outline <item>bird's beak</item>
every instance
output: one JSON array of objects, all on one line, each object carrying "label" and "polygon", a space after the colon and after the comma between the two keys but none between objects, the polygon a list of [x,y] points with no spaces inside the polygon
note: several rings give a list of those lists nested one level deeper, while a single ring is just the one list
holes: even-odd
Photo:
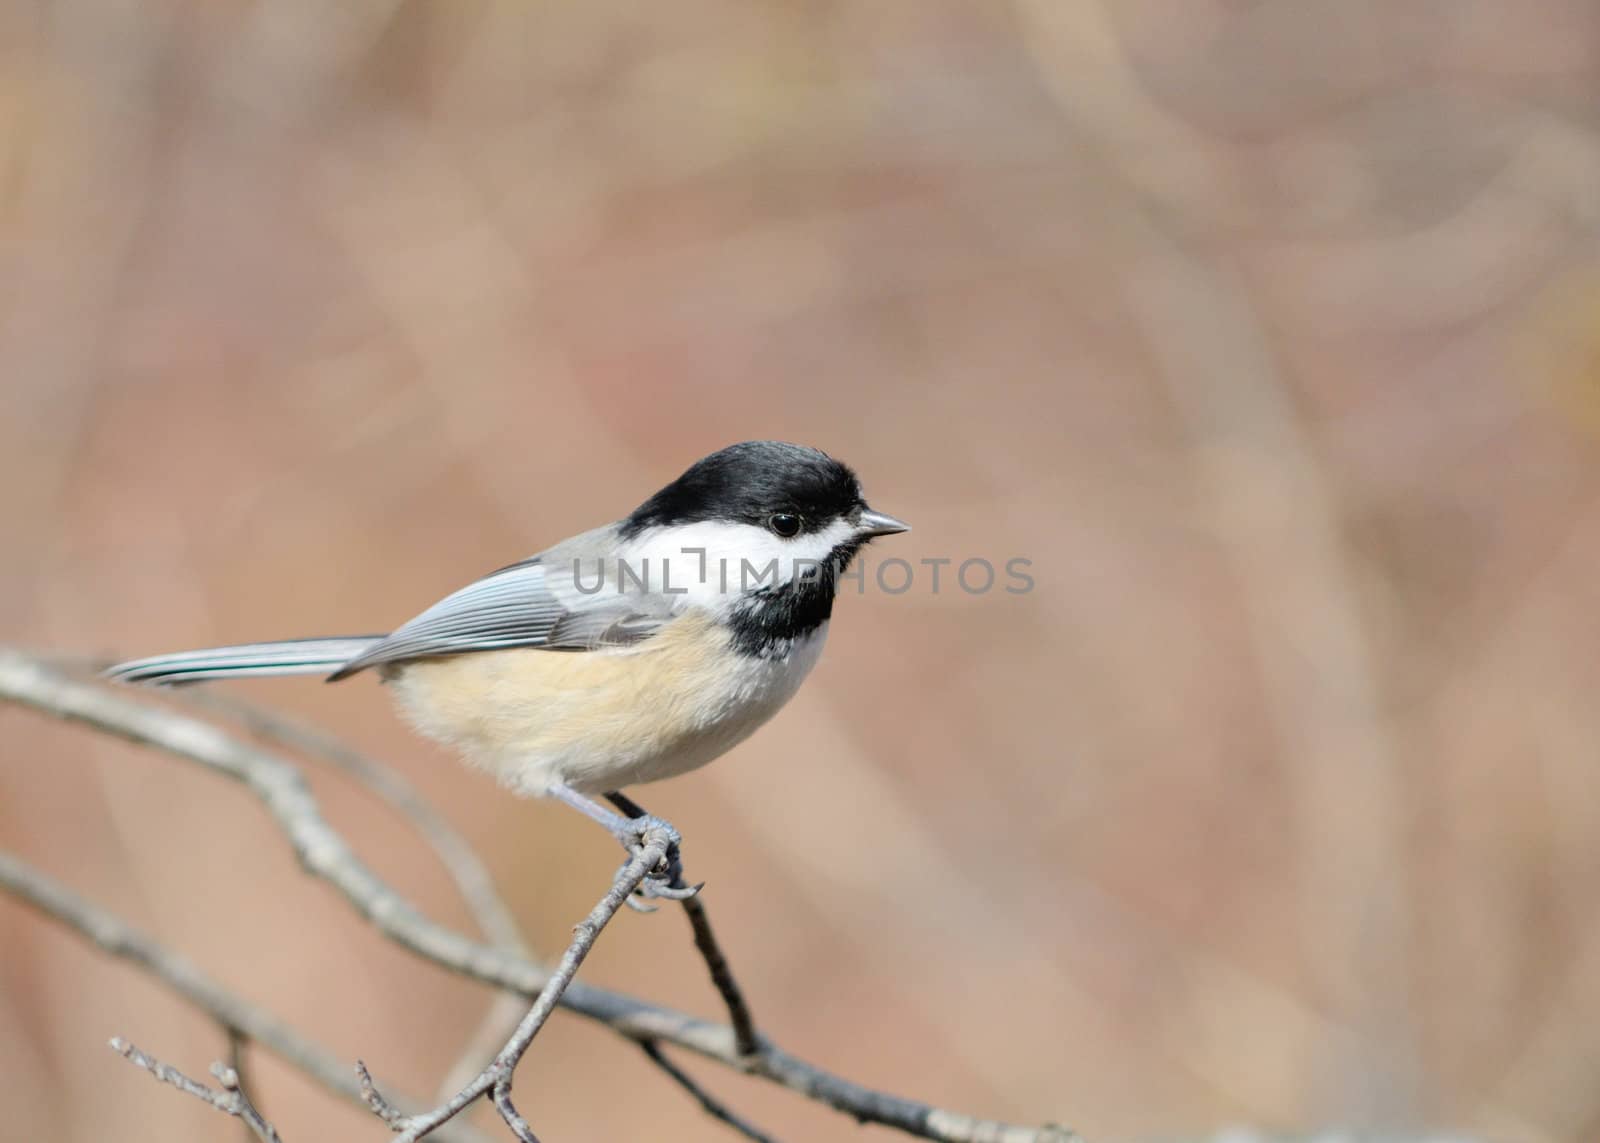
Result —
[{"label": "bird's beak", "polygon": [[866,538],[902,533],[910,530],[910,525],[887,514],[866,507],[859,515],[857,526],[858,534]]}]

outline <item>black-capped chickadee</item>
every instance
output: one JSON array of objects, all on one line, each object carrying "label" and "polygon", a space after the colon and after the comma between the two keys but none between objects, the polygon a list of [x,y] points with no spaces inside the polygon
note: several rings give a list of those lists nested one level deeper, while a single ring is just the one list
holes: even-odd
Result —
[{"label": "black-capped chickadee", "polygon": [[[733,445],[700,460],[621,521],[578,535],[456,591],[388,635],[292,640],[174,653],[123,663],[106,672],[116,680],[173,685],[225,678],[324,673],[332,682],[375,667],[409,721],[424,734],[453,747],[519,793],[556,797],[599,822],[631,848],[648,825],[672,828],[654,818],[619,816],[590,798],[599,793],[638,813],[617,791],[699,768],[745,739],[789,700],[819,658],[832,612],[838,577],[862,546],[874,537],[907,531],[907,524],[867,506],[853,470],[816,449],[761,440]],[[657,884],[657,895],[677,895]]]}]

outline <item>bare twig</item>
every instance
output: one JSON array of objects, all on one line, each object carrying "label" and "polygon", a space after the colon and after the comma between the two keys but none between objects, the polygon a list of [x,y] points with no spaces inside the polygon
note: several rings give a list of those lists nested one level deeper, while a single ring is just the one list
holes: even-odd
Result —
[{"label": "bare twig", "polygon": [[[82,935],[98,948],[145,971],[214,1020],[232,1035],[259,1044],[333,1093],[352,1102],[363,1103],[362,1091],[345,1063],[263,1009],[230,992],[184,958],[12,855],[0,850],[0,889]],[[450,1125],[450,1137],[458,1143],[483,1143],[484,1135],[463,1125]]]},{"label": "bare twig", "polygon": [[121,1038],[112,1038],[110,1047],[136,1065],[148,1071],[159,1080],[192,1095],[216,1109],[241,1120],[254,1136],[266,1143],[282,1143],[277,1131],[254,1107],[242,1089],[236,1069],[219,1062],[211,1064],[211,1072],[220,1085],[220,1089],[212,1088],[191,1079],[175,1068],[148,1055]]},{"label": "bare twig", "polygon": [[428,1135],[483,1095],[490,1094],[503,1119],[522,1143],[539,1143],[510,1100],[515,1068],[558,1003],[601,932],[638,886],[665,859],[671,839],[665,829],[656,828],[646,831],[640,850],[619,870],[610,888],[588,916],[575,927],[575,936],[548,982],[505,1046],[479,1075],[443,1104],[429,1112],[408,1117],[399,1115],[377,1090],[363,1062],[357,1064],[363,1091],[374,1112],[399,1133],[395,1143],[412,1143]]},{"label": "bare twig", "polygon": [[[241,782],[261,801],[283,830],[305,870],[337,888],[362,916],[396,944],[463,976],[532,998],[549,982],[549,973],[526,958],[498,950],[424,917],[355,855],[339,833],[329,826],[299,771],[286,760],[242,742],[218,729],[133,697],[69,679],[26,655],[0,650],[0,696],[48,714],[174,754]],[[784,1086],[863,1121],[892,1126],[917,1137],[953,1143],[1063,1143],[1076,1137],[1064,1128],[1012,1126],[974,1118],[872,1090],[829,1073],[762,1041],[754,1057],[740,1054],[732,1027],[707,1022],[621,994],[574,981],[560,1000],[565,1007],[604,1024],[628,1039],[669,1043]]]},{"label": "bare twig", "polygon": [[[726,1007],[734,1035],[735,1050],[741,1058],[754,1058],[760,1051],[760,1040],[741,990],[715,936],[704,904],[697,895],[682,902],[694,935],[694,942],[706,965],[711,979]],[[681,878],[674,887],[682,887]]]},{"label": "bare twig", "polygon": [[[694,937],[694,943],[707,967],[708,973],[729,1014],[736,1049],[742,1061],[753,1061],[760,1046],[752,1015],[726,957],[717,940],[705,906],[698,894],[682,900]],[[647,1040],[639,1044],[647,1058],[694,1098],[708,1114],[752,1139],[771,1139],[733,1113],[665,1055],[656,1042]],[[633,819],[647,816],[647,810],[619,790],[604,795],[622,812]],[[676,853],[671,857],[670,888],[687,887]]]},{"label": "bare twig", "polygon": [[691,1076],[670,1059],[654,1041],[644,1041],[639,1045],[647,1057],[698,1102],[706,1113],[756,1143],[779,1143],[776,1139],[762,1131],[735,1113],[712,1095]]},{"label": "bare twig", "polygon": [[[704,961],[713,984],[723,1001],[734,1033],[736,1049],[741,1057],[754,1057],[759,1050],[760,1045],[752,1014],[712,928],[708,912],[700,897],[696,895],[681,901],[694,935],[694,942]],[[647,816],[645,809],[626,795],[615,791],[605,795],[622,812],[632,818]],[[674,866],[670,887],[680,889],[686,887],[681,866]]]}]

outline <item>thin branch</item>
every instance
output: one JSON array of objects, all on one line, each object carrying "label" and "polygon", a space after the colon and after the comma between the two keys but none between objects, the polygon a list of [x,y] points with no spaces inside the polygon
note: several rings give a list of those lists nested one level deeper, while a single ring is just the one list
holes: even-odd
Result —
[{"label": "thin branch", "polygon": [[[708,912],[700,897],[696,895],[682,901],[693,932],[695,946],[702,956],[713,984],[723,1001],[733,1029],[736,1049],[741,1057],[754,1057],[761,1047],[752,1014],[712,928]],[[626,795],[615,791],[605,795],[622,812],[632,818],[647,816],[645,809]],[[672,870],[671,888],[686,888],[681,865]]]},{"label": "thin branch", "polygon": [[[694,944],[706,965],[710,977],[729,1014],[736,1049],[741,1059],[748,1062],[755,1058],[760,1046],[752,1015],[726,957],[717,940],[705,906],[698,894],[681,900],[694,935]],[[726,1107],[672,1061],[655,1041],[647,1040],[639,1043],[646,1057],[696,1100],[706,1113],[752,1139],[766,1140],[770,1138]],[[629,818],[647,817],[647,811],[638,803],[620,791],[611,791],[604,796]],[[681,864],[673,854],[669,885],[673,888],[686,888]]]},{"label": "thin branch", "polygon": [[646,1056],[698,1102],[702,1109],[711,1117],[727,1125],[745,1137],[758,1143],[779,1143],[776,1139],[752,1125],[715,1098],[691,1076],[670,1059],[654,1041],[643,1041],[640,1046]]},{"label": "thin branch", "polygon": [[604,928],[652,870],[663,862],[672,839],[665,829],[657,828],[646,831],[641,847],[619,871],[609,889],[586,918],[575,927],[575,936],[551,977],[503,1049],[480,1074],[447,1101],[431,1111],[413,1116],[402,1116],[380,1095],[363,1062],[357,1065],[364,1094],[373,1111],[398,1132],[395,1143],[416,1143],[487,1093],[521,1143],[539,1142],[514,1106],[510,1096],[515,1068],[559,1002]]},{"label": "thin branch", "polygon": [[[714,934],[707,910],[697,895],[682,902],[693,932],[695,945],[707,967],[711,980],[722,998],[729,1014],[736,1052],[740,1058],[755,1058],[759,1053],[762,1045],[740,988]],[[681,878],[673,886],[682,887]]]},{"label": "thin branch", "polygon": [[[363,1103],[361,1090],[345,1063],[268,1012],[225,989],[184,958],[9,853],[0,850],[0,888],[49,918],[73,929],[103,951],[145,971],[235,1035],[259,1044],[333,1093],[354,1103]],[[463,1125],[450,1126],[456,1143],[483,1143],[485,1136]]]},{"label": "thin branch", "polygon": [[148,1055],[121,1038],[114,1038],[109,1042],[112,1049],[137,1066],[148,1071],[159,1080],[192,1095],[216,1109],[241,1120],[254,1136],[266,1143],[283,1143],[275,1129],[254,1107],[243,1090],[236,1069],[219,1062],[211,1064],[211,1072],[221,1086],[219,1091],[191,1079],[177,1069]]},{"label": "thin branch", "polygon": [[[0,697],[181,757],[241,782],[269,809],[306,871],[336,887],[362,916],[395,943],[458,974],[532,998],[549,982],[549,973],[526,958],[500,951],[426,918],[364,864],[322,816],[319,805],[298,770],[286,760],[242,742],[216,728],[120,693],[74,681],[24,655],[0,650]],[[732,1027],[704,1021],[621,994],[575,981],[567,989],[561,1004],[636,1041],[659,1040],[778,1083],[862,1121],[892,1126],[917,1137],[952,1143],[1066,1143],[1077,1138],[1065,1128],[1013,1126],[970,1117],[873,1090],[831,1074],[764,1041],[753,1058],[740,1054]]]}]

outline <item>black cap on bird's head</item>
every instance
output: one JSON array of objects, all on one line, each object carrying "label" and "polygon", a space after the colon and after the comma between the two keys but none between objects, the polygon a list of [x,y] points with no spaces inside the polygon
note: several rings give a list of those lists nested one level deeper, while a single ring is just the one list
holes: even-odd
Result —
[{"label": "black cap on bird's head", "polygon": [[908,525],[866,506],[856,475],[847,465],[814,448],[774,441],[752,441],[732,445],[699,460],[674,481],[661,489],[624,520],[621,531],[625,539],[648,528],[705,522],[743,523],[765,528],[784,538],[820,531],[839,520],[850,520],[859,541],[908,530]]}]

